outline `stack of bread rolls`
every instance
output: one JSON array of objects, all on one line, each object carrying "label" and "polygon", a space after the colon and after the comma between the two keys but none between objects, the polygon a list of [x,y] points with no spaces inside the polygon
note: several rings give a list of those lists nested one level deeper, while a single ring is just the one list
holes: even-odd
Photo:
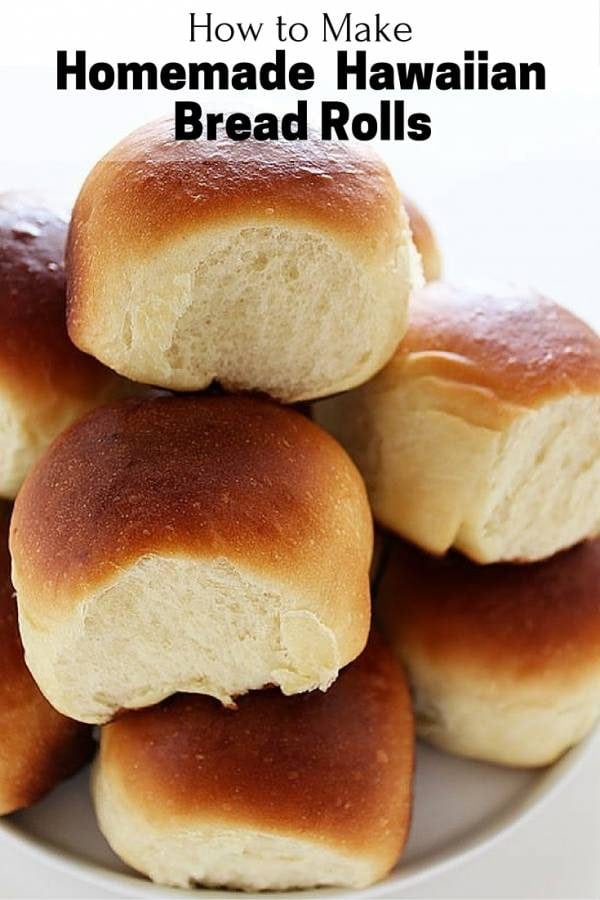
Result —
[{"label": "stack of bread rolls", "polygon": [[[413,708],[404,671],[371,628],[370,570],[374,532],[364,482],[348,455],[328,433],[291,405],[360,385],[386,364],[406,330],[409,294],[423,279],[407,213],[388,170],[376,157],[343,144],[175,143],[165,121],[132,134],[94,168],[74,208],[66,253],[67,311],[62,280],[54,298],[70,354],[133,397],[103,404],[87,389],[90,412],[51,442],[19,491],[12,518],[10,543],[21,634],[28,665],[54,716],[78,729],[101,724],[100,749],[94,769],[93,792],[100,827],[119,856],[160,883],[261,889],[370,884],[391,869],[403,848],[410,818],[414,748]],[[425,222],[413,208],[413,220],[435,255]]]},{"label": "stack of bread rolls", "polygon": [[596,333],[571,313],[533,291],[498,285],[459,287],[435,282],[418,291],[411,302],[411,325],[390,362],[367,384],[316,406],[316,418],[338,437],[363,473],[376,520],[398,539],[388,537],[378,572],[377,612],[380,624],[410,675],[418,733],[439,747],[466,756],[516,766],[541,766],[553,761],[588,732],[600,714],[600,342]]},{"label": "stack of bread rolls", "polygon": [[[85,761],[91,725],[102,726],[91,786],[100,828],[119,857],[160,884],[256,890],[368,885],[384,876],[400,856],[409,828],[414,757],[413,704],[419,733],[450,751],[516,765],[538,765],[553,759],[589,731],[600,710],[600,618],[598,541],[599,509],[598,421],[600,356],[598,337],[569,313],[532,293],[468,291],[443,285],[437,243],[422,213],[401,197],[385,164],[361,148],[329,142],[174,142],[169,121],[159,121],[130,135],[95,165],[74,206],[63,270],[63,240],[43,237],[53,217],[41,208],[14,204],[0,234],[0,300],[9,311],[9,337],[32,348],[30,367],[21,372],[9,350],[0,361],[0,403],[6,391],[8,450],[0,459],[0,490],[15,498],[9,548],[27,671],[12,616],[15,690],[0,700],[0,729],[14,696],[24,733],[47,729],[22,785],[0,812],[26,805]],[[375,580],[379,621],[392,650],[372,628],[370,572]],[[0,779],[8,783],[22,751],[10,745]],[[387,532],[374,565],[372,512]],[[14,403],[16,379],[27,385],[33,402]],[[38,699],[29,705],[17,676]]]},{"label": "stack of bread rolls", "polygon": [[65,315],[65,285],[64,252],[68,226],[63,218],[47,208],[40,198],[27,194],[8,193],[0,195],[0,659],[0,816],[34,803],[90,759],[93,753],[92,728],[60,714],[44,697],[26,666],[17,620],[17,606],[11,581],[8,543],[11,503],[32,464],[41,456],[54,437],[86,411],[125,392],[125,382],[95,360],[79,351],[68,338]]}]

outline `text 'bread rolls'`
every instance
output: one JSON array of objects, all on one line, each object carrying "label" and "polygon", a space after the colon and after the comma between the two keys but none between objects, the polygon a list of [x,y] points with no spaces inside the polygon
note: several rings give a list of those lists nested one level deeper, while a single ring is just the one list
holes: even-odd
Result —
[{"label": "text 'bread rolls'", "polygon": [[366,381],[386,363],[404,333],[409,292],[422,278],[406,215],[393,180],[384,163],[362,147],[311,138],[303,142],[217,141],[174,141],[170,119],[149,124],[127,137],[98,163],[85,182],[74,209],[69,242],[69,333],[76,344],[115,370],[135,380],[181,391],[199,390],[217,379],[226,389],[259,390],[287,402],[328,395]]},{"label": "text 'bread rolls'", "polygon": [[10,560],[8,548],[9,523],[11,510],[8,504],[0,502],[0,816],[33,804],[64,779],[70,776],[92,756],[94,745],[91,728],[68,719],[53,709],[38,689],[25,663],[18,627],[16,603],[10,577]]},{"label": "text 'bread rolls'", "polygon": [[370,622],[369,568],[373,541],[371,516],[362,479],[346,453],[328,434],[296,411],[250,396],[196,396],[129,401],[96,410],[62,435],[30,474],[16,502],[11,533],[13,571],[28,662],[41,688],[57,708],[83,721],[103,723],[121,709],[148,706],[179,690],[211,694],[224,702],[251,689],[274,683],[290,694],[317,688],[327,689],[341,668],[362,652]]},{"label": "text 'bread rolls'", "polygon": [[412,301],[410,329],[390,363],[369,383],[351,392],[314,405],[314,418],[330,430],[349,451],[365,478],[375,516],[385,526],[432,552],[440,555],[453,545],[478,562],[537,560],[599,533],[600,525],[600,340],[591,328],[559,305],[533,292],[508,287],[477,291],[433,283],[418,292]]},{"label": "text 'bread rolls'", "polygon": [[391,539],[391,552],[379,583],[376,612],[387,639],[407,668],[413,691],[418,734],[443,749],[465,756],[513,766],[540,766],[549,764],[588,733],[600,715],[600,539],[585,542],[546,561],[520,567],[506,563],[480,567],[454,552],[443,559],[433,559],[407,544]]},{"label": "text 'bread rolls'", "polygon": [[274,689],[251,693],[240,700],[237,711],[227,710],[208,697],[178,695],[150,709],[127,713],[102,729],[101,748],[93,779],[93,795],[101,829],[116,853],[132,866],[160,883],[188,887],[197,884],[252,890],[303,888],[322,885],[364,886],[383,877],[396,862],[406,839],[410,818],[414,744],[412,708],[404,675],[380,639],[371,640],[365,652],[345,669],[328,692],[286,698]]},{"label": "text 'bread rolls'", "polygon": [[65,319],[66,313],[64,250],[67,232],[67,223],[35,198],[26,194],[0,193],[0,497],[14,498],[29,468],[58,433],[90,408],[122,391],[120,379],[93,359],[78,350],[68,338]]}]

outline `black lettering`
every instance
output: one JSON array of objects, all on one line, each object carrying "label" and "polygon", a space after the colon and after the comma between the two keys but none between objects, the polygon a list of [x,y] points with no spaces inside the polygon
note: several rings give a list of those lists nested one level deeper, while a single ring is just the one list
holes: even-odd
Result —
[{"label": "black lettering", "polygon": [[355,81],[354,88],[358,90],[363,90],[367,88],[366,77],[366,53],[364,50],[356,51],[354,64],[348,63],[348,51],[337,51],[337,85],[338,89],[343,90],[348,89],[348,76],[355,76]]},{"label": "black lettering", "polygon": [[102,61],[94,64],[90,67],[88,75],[90,86],[96,90],[108,90],[113,86],[115,79],[114,71],[111,65]]},{"label": "black lettering", "polygon": [[223,124],[224,117],[222,113],[208,113],[206,119],[207,119],[206,128],[206,139],[212,141],[217,140],[219,136],[219,125]]},{"label": "black lettering", "polygon": [[[129,63],[117,63],[117,84],[119,90],[141,90],[145,88],[152,90],[157,89],[157,73],[156,66],[152,63],[142,63],[133,62]],[[144,85],[144,74],[146,77],[146,82]]]},{"label": "black lettering", "polygon": [[423,141],[429,139],[431,135],[431,120],[428,115],[421,113],[410,114],[408,118],[408,135],[412,140],[419,141]]},{"label": "black lettering", "polygon": [[67,61],[67,51],[57,51],[57,90],[66,90],[68,86],[67,81],[67,76],[71,75],[75,75],[75,86],[76,90],[82,90],[86,88],[86,52],[81,50],[75,51],[75,63],[70,65]]},{"label": "black lettering", "polygon": [[371,73],[369,79],[369,87],[374,90],[393,90],[395,87],[395,76],[393,67],[391,63],[383,62],[376,62],[371,67]]},{"label": "black lettering", "polygon": [[465,61],[464,70],[464,75],[463,88],[466,90],[472,90],[474,87],[474,66],[473,62],[474,58],[474,51],[465,51],[464,56]]},{"label": "black lettering", "polygon": [[[229,42],[235,37],[235,30],[232,24],[228,22],[219,22],[215,28],[215,38],[221,42]],[[224,28],[226,32],[222,32]]]},{"label": "black lettering", "polygon": [[211,28],[212,13],[209,12],[205,14],[205,22],[202,24],[196,24],[196,14],[193,12],[190,13],[190,42],[195,42],[196,38],[196,30],[205,29],[206,33],[203,38],[208,42],[212,41]]},{"label": "black lettering", "polygon": [[419,90],[429,90],[433,79],[434,67],[433,63],[398,63],[397,67],[399,86],[400,90],[411,90],[416,87]]},{"label": "black lettering", "polygon": [[461,71],[458,64],[451,62],[445,62],[438,65],[436,80],[436,87],[440,90],[460,90],[461,86]]},{"label": "black lettering", "polygon": [[377,136],[378,129],[378,125],[376,117],[369,113],[360,113],[352,118],[352,133],[355,139],[361,141],[366,141],[371,140]]},{"label": "black lettering", "polygon": [[297,90],[306,90],[310,88],[314,85],[315,77],[313,66],[305,62],[299,62],[294,64],[290,67],[289,74],[289,82],[290,88]]},{"label": "black lettering", "polygon": [[394,36],[397,41],[402,42],[409,42],[412,38],[412,30],[410,24],[406,23],[397,23],[394,29]]},{"label": "black lettering", "polygon": [[217,89],[222,90],[228,89],[229,85],[229,74],[227,65],[223,62],[213,63],[190,63],[189,68],[189,90],[198,90],[200,87],[200,78],[202,78],[202,90],[213,90],[215,87],[215,75],[217,79]]},{"label": "black lettering", "polygon": [[544,65],[539,62],[534,62],[530,63],[521,63],[519,67],[520,75],[520,90],[528,90],[531,88],[530,81],[530,76],[533,72],[535,76],[535,90],[544,90],[546,85],[546,74]]},{"label": "black lettering", "polygon": [[161,85],[166,89],[171,90],[177,90],[186,86],[186,78],[185,67],[179,63],[172,62],[164,65],[161,69],[160,76]]},{"label": "black lettering", "polygon": [[342,34],[345,30],[345,36],[344,40],[349,43],[350,39],[350,13],[346,13],[342,20],[338,30],[336,31],[334,26],[327,12],[323,13],[323,41],[327,43],[329,30],[334,41],[338,41],[341,37]]},{"label": "black lettering", "polygon": [[516,73],[513,65],[505,62],[496,63],[492,68],[492,73],[490,83],[493,90],[516,90]]},{"label": "black lettering", "polygon": [[202,118],[202,110],[199,103],[188,101],[179,101],[175,103],[175,140],[185,140],[196,139],[201,136],[203,131]]},{"label": "black lettering", "polygon": [[[389,22],[381,23],[381,13],[375,13],[375,32],[374,41],[378,42],[382,41],[391,42],[391,39],[388,33],[388,30],[391,26]],[[369,31],[367,25],[367,34]],[[367,41],[370,38],[367,36]]]},{"label": "black lettering", "polygon": [[405,137],[405,101],[394,101],[394,140],[402,141]]},{"label": "black lettering", "polygon": [[257,27],[254,23],[250,23],[246,26],[242,23],[237,23],[239,32],[244,42],[248,40],[250,36],[255,41],[257,41],[262,30],[263,25],[262,21]]},{"label": "black lettering", "polygon": [[347,104],[340,102],[330,102],[322,102],[322,112],[321,135],[324,140],[332,140],[334,136],[340,140],[349,140],[348,134],[345,128],[349,118],[349,110]]},{"label": "black lettering", "polygon": [[274,90],[272,89],[283,90],[286,86],[286,55],[284,50],[278,49],[275,53],[275,62],[264,62],[260,68],[260,79],[261,87],[266,90]]},{"label": "black lettering", "polygon": [[486,90],[488,87],[488,66],[487,62],[488,58],[488,52],[484,50],[478,51],[478,84],[477,86],[479,90]]},{"label": "black lettering", "polygon": [[297,113],[285,113],[281,120],[281,136],[286,140],[308,140],[308,105],[306,101],[299,101],[297,105]]},{"label": "black lettering", "polygon": [[271,113],[260,113],[255,118],[255,125],[253,131],[254,138],[259,141],[278,140],[278,121],[276,116]]},{"label": "black lettering", "polygon": [[248,62],[241,62],[234,65],[231,81],[231,88],[235,90],[255,90],[257,86],[256,75],[256,70],[253,64]]},{"label": "black lettering", "polygon": [[225,123],[225,129],[227,136],[234,141],[243,141],[250,137],[251,133],[251,121],[248,115],[241,113],[235,113],[228,116]]}]

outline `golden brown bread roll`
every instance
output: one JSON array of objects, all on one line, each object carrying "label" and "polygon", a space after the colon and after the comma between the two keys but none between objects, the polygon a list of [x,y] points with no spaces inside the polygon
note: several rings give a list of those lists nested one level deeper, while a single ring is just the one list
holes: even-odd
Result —
[{"label": "golden brown bread roll", "polygon": [[16,603],[10,577],[10,559],[8,549],[10,506],[0,502],[0,816],[35,803],[58,783],[71,775],[91,757],[94,745],[90,728],[66,718],[54,710],[39,691],[25,664],[18,628]]},{"label": "golden brown bread roll", "polygon": [[287,698],[274,688],[243,696],[236,711],[227,710],[208,697],[178,695],[153,708],[127,713],[102,729],[101,749],[93,777],[93,794],[100,827],[117,855],[159,883],[188,887],[198,884],[250,890],[303,888],[320,885],[364,886],[383,877],[396,861],[405,843],[410,817],[414,743],[412,711],[405,677],[380,639],[370,641],[367,650],[343,671],[328,692]]},{"label": "golden brown bread roll", "polygon": [[59,432],[82,414],[116,392],[121,380],[93,359],[80,352],[69,340],[66,328],[64,254],[67,224],[35,198],[25,194],[0,194],[0,497],[13,498],[29,468]]},{"label": "golden brown bread roll", "polygon": [[58,439],[28,477],[17,499],[11,533],[13,572],[28,663],[44,693],[58,709],[86,722],[105,722],[119,710],[150,705],[177,691],[208,693],[227,703],[236,695],[273,683],[289,694],[329,686],[341,667],[361,653],[370,624],[369,566],[372,550],[372,521],[362,479],[341,447],[324,431],[297,412],[254,397],[216,395],[131,401],[95,410]]},{"label": "golden brown bread roll", "polygon": [[600,539],[585,542],[546,561],[520,567],[504,563],[479,567],[453,552],[442,560],[430,557],[394,538],[379,586],[375,612],[392,647],[407,667],[413,692],[418,733],[434,744],[453,753],[514,766],[542,766],[552,762],[587,733],[600,715]]},{"label": "golden brown bread roll", "polygon": [[203,388],[215,379],[228,389],[258,390],[289,402],[330,394],[365,381],[387,362],[405,330],[408,294],[422,277],[407,218],[392,178],[384,163],[363,148],[311,138],[302,142],[218,141],[174,141],[170,119],[149,124],[130,135],[100,160],[86,180],[74,209],[69,242],[69,331],[73,342],[114,369],[135,380],[186,392]]},{"label": "golden brown bread roll", "polygon": [[429,222],[418,207],[403,194],[403,204],[408,215],[413,241],[422,261],[424,277],[426,281],[440,280],[442,273],[442,259],[435,235]]},{"label": "golden brown bread roll", "polygon": [[480,291],[433,283],[417,293],[412,304],[410,329],[390,363],[370,382],[354,391],[315,405],[314,416],[348,449],[365,478],[375,516],[384,525],[436,555],[454,546],[478,562],[542,559],[600,530],[600,341],[592,329],[563,308],[533,292],[507,287]]}]

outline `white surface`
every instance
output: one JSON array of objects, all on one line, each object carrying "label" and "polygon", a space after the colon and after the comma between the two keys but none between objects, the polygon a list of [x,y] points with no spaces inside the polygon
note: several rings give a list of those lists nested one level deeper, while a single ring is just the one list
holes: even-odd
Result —
[{"label": "white surface", "polygon": [[[381,150],[393,167],[400,185],[420,203],[436,225],[450,278],[490,277],[533,283],[599,326],[600,174],[600,82],[599,9],[596,0],[568,4],[543,0],[505,0],[501,2],[406,0],[401,4],[383,1],[376,6],[386,17],[413,22],[416,37],[410,46],[369,48],[371,59],[450,59],[473,47],[486,47],[496,58],[542,59],[548,67],[548,90],[543,94],[414,94],[407,98],[412,108],[431,112],[435,133],[427,144],[384,145]],[[268,41],[246,51],[232,45],[207,48],[186,43],[186,12],[211,7],[174,0],[167,5],[130,0],[108,0],[100,6],[81,2],[30,2],[13,7],[3,2],[0,38],[0,106],[4,128],[0,145],[0,189],[29,185],[71,201],[85,172],[100,153],[132,126],[171,109],[174,94],[58,93],[54,89],[54,56],[56,49],[86,48],[95,59],[225,59],[269,57],[273,48]],[[423,898],[596,898],[600,896],[600,752],[585,761],[572,782],[540,811],[483,855],[404,893],[394,890],[389,896]],[[0,840],[0,898],[106,897],[114,895],[52,870]],[[263,18],[284,11],[272,3],[220,2],[216,7],[223,18]],[[318,43],[294,49],[294,59],[310,58],[321,72],[322,95],[332,95],[327,83],[328,52]],[[283,107],[290,99],[270,95],[254,98],[255,108]],[[299,3],[284,5],[288,18],[317,16]],[[349,97],[357,109],[372,107],[380,98]],[[372,12],[368,4],[343,4],[363,18]],[[211,109],[225,105],[223,96],[210,98]],[[321,6],[339,12],[339,4],[332,2]]]}]

